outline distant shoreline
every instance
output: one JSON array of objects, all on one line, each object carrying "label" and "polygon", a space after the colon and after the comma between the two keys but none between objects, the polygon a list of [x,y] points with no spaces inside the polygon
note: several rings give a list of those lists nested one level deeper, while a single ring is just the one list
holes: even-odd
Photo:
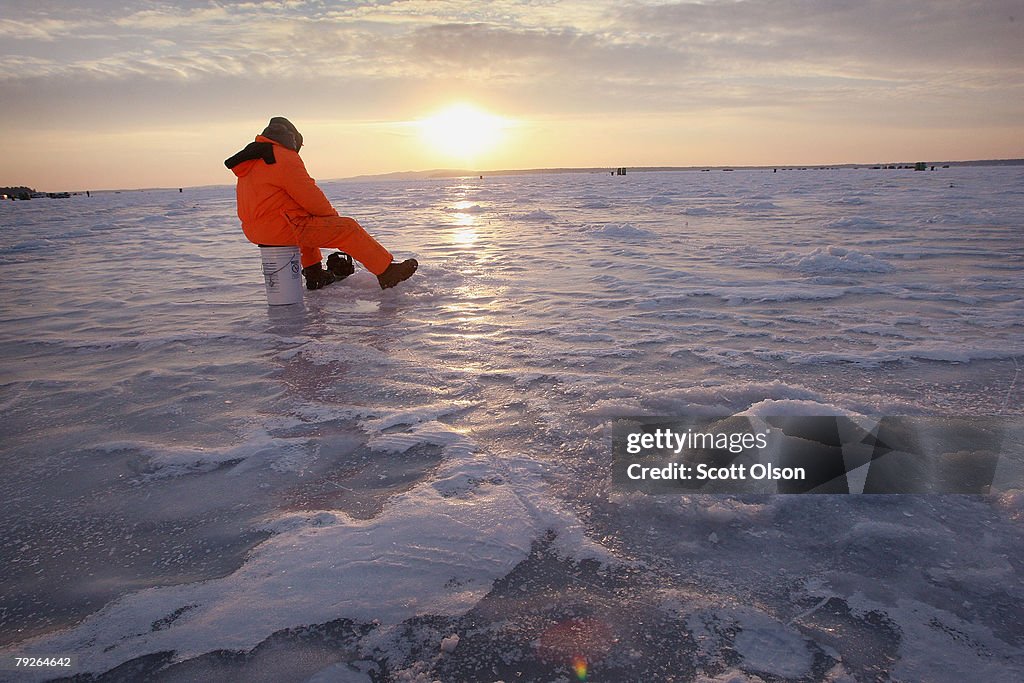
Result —
[{"label": "distant shoreline", "polygon": [[[784,171],[833,170],[846,169],[913,170],[916,163],[925,163],[928,168],[986,166],[1024,166],[1024,159],[992,159],[986,160],[849,163],[835,164],[736,165],[700,166],[623,166],[627,173],[661,172],[778,170]],[[418,171],[403,171],[378,174],[364,174],[353,176],[324,179],[323,182],[386,180],[425,180],[466,177],[536,175],[543,174],[615,174],[616,167],[557,167],[549,168],[485,170],[451,169],[433,169]],[[173,190],[182,188],[172,186],[162,187],[91,189],[91,194],[100,194]],[[186,190],[207,187],[233,186],[232,182],[205,185],[183,186]],[[38,193],[54,195],[58,194],[85,195],[86,189],[66,191]],[[8,186],[0,191],[18,189],[36,191],[24,186]]]},{"label": "distant shoreline", "polygon": [[[348,177],[336,178],[331,180],[406,180],[480,176],[501,176],[566,173],[614,173],[614,167],[557,167],[552,168],[485,170],[453,169],[434,169],[419,171],[405,171],[376,174],[364,174]],[[919,161],[825,164],[736,165],[698,166],[624,166],[627,172],[715,171],[739,170],[818,170],[874,168],[883,169],[913,169]],[[941,161],[924,161],[928,168],[948,166],[1024,166],[1024,159],[991,159],[993,160]]]}]

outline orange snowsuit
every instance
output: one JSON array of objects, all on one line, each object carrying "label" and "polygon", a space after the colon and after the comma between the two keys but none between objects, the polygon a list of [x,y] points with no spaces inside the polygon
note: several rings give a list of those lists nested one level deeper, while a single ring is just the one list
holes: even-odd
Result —
[{"label": "orange snowsuit", "polygon": [[273,144],[272,151],[260,158],[252,158],[229,167],[237,177],[237,210],[244,234],[252,243],[268,246],[299,246],[303,268],[321,262],[320,247],[337,249],[348,253],[375,275],[382,274],[393,260],[392,254],[375,240],[352,218],[340,216],[306,170],[298,152],[270,138],[258,135],[255,142]]}]

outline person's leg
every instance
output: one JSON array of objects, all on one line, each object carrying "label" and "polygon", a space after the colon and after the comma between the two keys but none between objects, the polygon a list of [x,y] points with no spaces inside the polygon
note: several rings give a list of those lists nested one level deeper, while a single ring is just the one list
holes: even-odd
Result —
[{"label": "person's leg", "polygon": [[317,247],[308,247],[300,246],[301,264],[303,268],[313,265],[321,263],[322,255],[320,249]]},{"label": "person's leg", "polygon": [[[347,217],[329,217],[310,216],[306,217],[291,217],[291,223],[296,229],[297,244],[302,248],[302,266],[312,265],[319,262],[319,251],[316,252],[316,261],[312,260],[313,250],[318,247],[335,248],[345,252],[361,263],[374,275],[379,275],[385,272],[393,260],[392,254],[367,233],[354,219]],[[310,261],[307,265],[307,252],[310,256]]]}]

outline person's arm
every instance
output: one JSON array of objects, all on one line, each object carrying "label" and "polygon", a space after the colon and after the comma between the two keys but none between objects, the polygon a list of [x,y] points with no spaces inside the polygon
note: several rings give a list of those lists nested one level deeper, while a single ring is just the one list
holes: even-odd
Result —
[{"label": "person's arm", "polygon": [[309,175],[301,159],[297,153],[278,153],[276,162],[282,165],[283,187],[294,200],[306,211],[315,216],[335,216],[339,215],[313,179]]}]

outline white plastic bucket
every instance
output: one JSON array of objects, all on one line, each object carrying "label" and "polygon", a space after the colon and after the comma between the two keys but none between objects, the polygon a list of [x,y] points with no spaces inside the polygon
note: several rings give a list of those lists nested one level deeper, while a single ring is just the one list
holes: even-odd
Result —
[{"label": "white plastic bucket", "polygon": [[265,281],[268,304],[272,306],[301,303],[303,298],[302,290],[300,253],[298,248],[290,246],[276,247],[269,247],[261,246],[262,267]]}]

